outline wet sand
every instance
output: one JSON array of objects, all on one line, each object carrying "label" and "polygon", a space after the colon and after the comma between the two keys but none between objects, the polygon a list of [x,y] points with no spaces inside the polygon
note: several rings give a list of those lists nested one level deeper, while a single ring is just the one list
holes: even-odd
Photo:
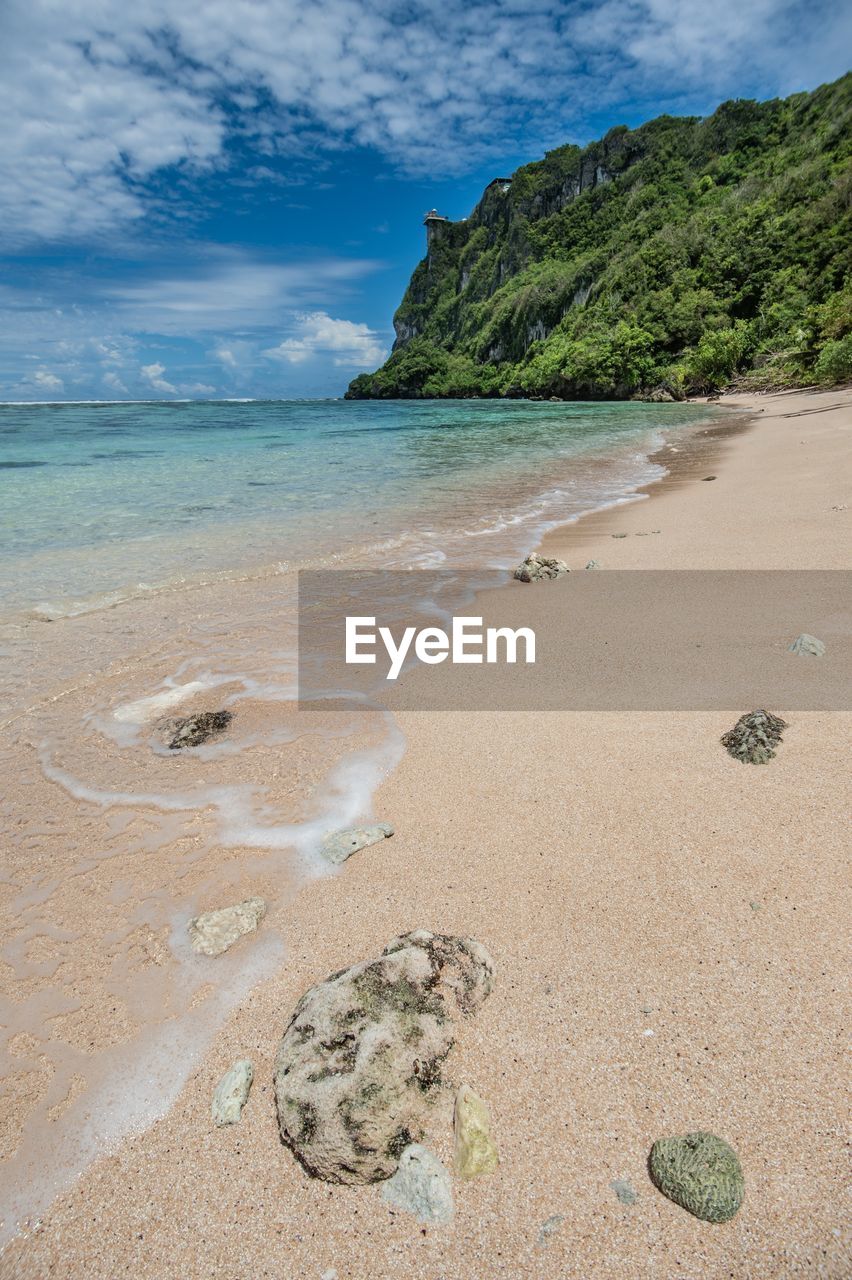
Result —
[{"label": "wet sand", "polygon": [[[287,895],[264,926],[281,935],[286,958],[243,999],[198,1063],[168,1115],[97,1163],[6,1248],[0,1263],[3,1277],[323,1277],[567,1278],[846,1277],[852,1268],[844,1187],[844,1049],[850,715],[796,713],[775,761],[760,769],[740,765],[718,746],[729,712],[400,712],[407,751],[375,796],[376,816],[394,823],[396,836],[355,856],[336,877],[316,880]],[[461,1034],[444,1074],[489,1099],[502,1158],[496,1175],[456,1186],[456,1217],[450,1227],[426,1228],[383,1202],[377,1189],[329,1186],[309,1179],[278,1140],[271,1083],[272,1060],[283,1028],[304,989],[345,965],[376,955],[391,938],[416,926],[477,937],[496,958],[495,992]],[[605,568],[849,568],[852,394],[797,394],[734,400],[755,412],[754,426],[708,442],[643,502],[587,518],[550,534],[544,549],[579,568],[594,558]],[[710,1128],[737,1147],[746,1175],[746,1201],[736,1219],[719,1227],[698,1221],[657,1193],[646,1174],[647,1151],[657,1136]],[[209,1120],[211,1089],[236,1056],[252,1057],[256,1081],[240,1125],[217,1131]],[[446,1161],[451,1150],[449,1094],[437,1108],[425,1142]],[[145,876],[175,894],[175,864],[162,848],[146,859]],[[64,822],[79,821],[63,803],[32,820],[34,841],[46,823],[59,850]],[[90,1015],[93,1037],[114,1034],[118,1015],[108,1003]],[[141,874],[110,859],[102,894],[116,893],[116,878]],[[622,1206],[610,1184],[629,1179],[638,1196]],[[530,588],[544,614],[560,584]],[[277,869],[272,865],[234,896],[247,896]],[[21,1098],[38,1083],[31,1070],[18,1083]],[[88,815],[96,845],[104,817]]]}]

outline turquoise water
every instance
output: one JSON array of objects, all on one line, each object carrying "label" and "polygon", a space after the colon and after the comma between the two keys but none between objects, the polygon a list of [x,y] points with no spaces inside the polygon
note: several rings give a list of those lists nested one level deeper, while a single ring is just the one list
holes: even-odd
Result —
[{"label": "turquoise water", "polygon": [[0,590],[6,610],[38,607],[58,615],[170,582],[265,566],[336,563],[342,555],[402,567],[477,560],[502,565],[534,531],[593,507],[625,499],[635,486],[659,473],[646,460],[662,431],[706,419],[707,409],[691,405],[565,404],[518,402],[214,402],[0,406]]}]

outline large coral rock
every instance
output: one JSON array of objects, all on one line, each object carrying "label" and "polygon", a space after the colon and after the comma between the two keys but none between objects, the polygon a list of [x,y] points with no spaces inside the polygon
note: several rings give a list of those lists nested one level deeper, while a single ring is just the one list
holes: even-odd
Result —
[{"label": "large coral rock", "polygon": [[733,757],[743,762],[762,764],[775,756],[775,747],[781,743],[783,730],[788,727],[784,720],[761,708],[740,718],[734,727],[721,738],[722,743]]},{"label": "large coral rock", "polygon": [[732,1218],[740,1208],[744,1195],[744,1180],[739,1160],[734,1150],[723,1140],[708,1132],[694,1132],[684,1136],[661,1139],[653,1144],[649,1162],[651,1178],[662,1193],[697,1217],[710,1222],[725,1222]]},{"label": "large coral rock", "polygon": [[527,583],[551,579],[555,578],[569,572],[569,568],[566,563],[558,559],[541,556],[537,553],[531,553],[514,572],[514,579]]},{"label": "large coral rock", "polygon": [[476,941],[417,930],[392,941],[377,960],[357,964],[316,985],[302,997],[280,1043],[275,1065],[275,1087],[280,1131],[283,1140],[312,1175],[337,1183],[368,1183],[387,1178],[396,1170],[403,1150],[421,1137],[439,1083],[441,1066],[454,1043],[457,1016],[473,1014],[491,990],[493,965],[487,951]]}]

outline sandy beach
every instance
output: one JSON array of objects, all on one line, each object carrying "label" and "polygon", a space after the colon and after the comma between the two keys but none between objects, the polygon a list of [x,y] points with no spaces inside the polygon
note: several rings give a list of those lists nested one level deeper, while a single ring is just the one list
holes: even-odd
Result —
[{"label": "sandy beach", "polygon": [[[336,875],[288,885],[280,861],[258,855],[251,878],[235,877],[233,901],[261,891],[279,903],[261,926],[279,941],[210,1042],[166,1115],[120,1144],[28,1222],[0,1255],[0,1275],[16,1280],[266,1276],[278,1280],[486,1280],[525,1277],[559,1280],[736,1280],[810,1276],[838,1280],[852,1273],[845,1131],[850,714],[790,711],[782,748],[765,769],[741,765],[718,742],[745,706],[730,712],[399,712],[406,750],[374,796],[375,817],[393,823],[395,836],[354,856]],[[310,1179],[278,1139],[271,1068],[280,1037],[301,994],[334,971],[377,955],[391,939],[415,927],[474,937],[495,957],[495,989],[473,1020],[464,1024],[444,1070],[448,1083],[471,1085],[491,1106],[501,1163],[495,1174],[455,1185],[456,1211],[450,1226],[428,1228],[383,1201],[376,1186],[341,1187]],[[552,531],[542,549],[580,570],[592,558],[606,569],[849,569],[852,516],[852,391],[730,397],[722,403],[752,413],[729,428],[708,427],[689,449],[661,451],[670,474],[642,500]],[[72,917],[78,934],[60,962],[96,973],[88,952],[119,926],[136,932],[126,958],[147,1000],[156,1000],[170,942],[136,913],[142,880],[175,897],[202,885],[213,861],[237,856],[204,843],[201,829],[155,813],[122,825],[121,815],[75,804],[62,788],[39,775],[26,806],[29,841],[62,877],[64,831],[72,824],[92,856],[55,898],[54,936],[40,939],[26,1000],[42,998]],[[658,1193],[647,1176],[647,1153],[657,1137],[709,1128],[736,1147],[746,1176],[746,1201],[735,1219],[719,1226],[699,1221]],[[0,1128],[7,1153],[16,1152],[29,1099],[54,1087],[37,1045],[22,1038]],[[71,1019],[77,1045],[122,1044],[127,1009],[111,999],[106,979],[96,1002],[50,1014]],[[210,1094],[237,1057],[252,1058],[256,1081],[239,1125],[219,1129],[210,1123]],[[424,1143],[449,1166],[452,1158],[452,1090],[437,1103]],[[227,755],[196,763],[193,785],[226,786]],[[281,791],[309,784],[317,756],[299,772],[299,753],[288,755]],[[114,1058],[110,1085],[118,1106],[132,1078],[127,1062]],[[534,591],[543,626],[558,583],[504,590]],[[245,710],[249,733],[277,713],[266,703]],[[4,907],[13,936],[20,883],[9,882]],[[240,776],[260,779],[275,766],[267,751]],[[146,835],[168,820],[174,843],[146,845]],[[166,624],[149,647],[166,666],[169,639]],[[133,630],[133,608],[113,612],[108,626]],[[612,1183],[629,1181],[636,1201],[621,1204]],[[163,760],[152,758],[147,789],[156,790]],[[330,739],[320,764],[329,765],[341,743]],[[98,858],[126,839],[127,857]],[[35,748],[23,729],[22,761]],[[239,946],[226,959],[239,977]]]}]

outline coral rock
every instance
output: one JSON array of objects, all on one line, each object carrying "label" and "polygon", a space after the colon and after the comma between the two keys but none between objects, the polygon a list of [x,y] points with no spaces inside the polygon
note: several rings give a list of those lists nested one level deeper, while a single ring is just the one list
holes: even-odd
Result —
[{"label": "coral rock", "polygon": [[739,1160],[734,1150],[723,1140],[708,1132],[695,1132],[682,1137],[665,1138],[654,1143],[649,1160],[651,1179],[662,1193],[697,1217],[710,1222],[725,1222],[732,1218],[740,1208],[744,1194],[744,1180]]},{"label": "coral rock", "polygon": [[821,640],[806,633],[802,633],[796,639],[790,647],[790,651],[800,656],[807,656],[824,657],[826,650],[825,644]]},{"label": "coral rock", "polygon": [[490,1132],[491,1117],[487,1103],[467,1086],[462,1086],[456,1094],[454,1117],[455,1149],[455,1168],[460,1177],[467,1179],[492,1172],[498,1167],[499,1159],[496,1144]]},{"label": "coral rock", "polygon": [[169,736],[168,746],[172,751],[199,746],[209,739],[223,733],[233,718],[231,711],[224,710],[209,712],[204,712],[188,717],[169,720],[164,724],[164,730]]},{"label": "coral rock", "polygon": [[531,553],[514,572],[514,578],[525,583],[552,579],[569,572],[569,568],[563,561],[552,558],[544,557],[536,553]]},{"label": "coral rock", "polygon": [[450,1177],[441,1162],[424,1147],[416,1143],[410,1145],[402,1152],[397,1171],[382,1187],[382,1196],[387,1202],[414,1215],[421,1221],[428,1224],[445,1225],[451,1221],[454,1211],[454,1203]]},{"label": "coral rock", "polygon": [[788,727],[784,720],[762,709],[742,716],[736,725],[721,738],[722,743],[733,757],[743,762],[762,764],[775,756],[775,747],[781,743],[783,730]]},{"label": "coral rock", "polygon": [[226,951],[241,937],[256,930],[266,911],[266,903],[261,897],[246,900],[238,904],[202,914],[190,921],[188,927],[192,949],[199,954],[215,956]]},{"label": "coral rock", "polygon": [[433,1098],[439,1089],[441,1065],[455,1042],[455,1017],[474,1013],[491,990],[493,966],[489,955],[478,942],[418,930],[392,941],[376,961],[357,964],[316,985],[300,999],[279,1046],[274,1073],[279,1125],[282,1139],[311,1174],[334,1183],[368,1183],[389,1177],[397,1169],[402,1151],[422,1136]]},{"label": "coral rock", "polygon": [[381,823],[373,826],[348,829],[334,834],[326,840],[321,850],[321,856],[335,865],[340,865],[356,852],[366,847],[380,842],[394,834],[394,829],[389,823]]},{"label": "coral rock", "polygon": [[218,1127],[238,1123],[243,1108],[247,1102],[253,1079],[253,1067],[251,1061],[244,1059],[236,1061],[220,1080],[214,1092],[211,1109],[214,1122]]}]

